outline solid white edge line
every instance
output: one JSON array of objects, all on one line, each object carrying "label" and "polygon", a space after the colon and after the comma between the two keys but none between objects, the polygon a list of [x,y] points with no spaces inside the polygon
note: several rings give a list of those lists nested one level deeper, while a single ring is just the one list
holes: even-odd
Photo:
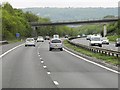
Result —
[{"label": "solid white edge line", "polygon": [[53,81],[55,85],[59,85],[60,84],[56,81]]},{"label": "solid white edge line", "polygon": [[0,54],[0,58],[1,58],[10,52],[16,49],[17,48],[22,47],[20,46],[25,45],[23,44],[25,43],[21,44],[7,51],[1,55]]},{"label": "solid white edge line", "polygon": [[69,51],[65,49],[63,50],[70,54],[76,57],[88,62],[98,66],[105,69],[115,73],[120,74],[120,72],[117,71],[104,66],[97,63],[84,58]]}]

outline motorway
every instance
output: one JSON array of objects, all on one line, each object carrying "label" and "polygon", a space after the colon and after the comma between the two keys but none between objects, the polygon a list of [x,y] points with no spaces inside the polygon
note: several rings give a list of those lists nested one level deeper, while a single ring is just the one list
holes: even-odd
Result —
[{"label": "motorway", "polygon": [[[118,51],[118,47],[115,47],[115,43],[111,42],[110,41],[109,45],[103,44],[102,47],[99,48],[101,48],[114,51]],[[87,40],[85,39],[87,38],[79,38],[77,39],[73,39],[72,42],[82,44],[88,46],[89,46],[89,42],[91,41]],[[93,47],[97,47],[99,46],[95,46]]]},{"label": "motorway", "polygon": [[[5,88],[118,88],[118,74],[115,73],[100,67],[91,63],[84,61],[84,60],[74,56],[67,52],[67,50],[61,51],[57,50],[49,51],[49,41],[45,41],[44,43],[40,42],[36,44],[36,47],[24,47],[24,45],[21,46],[10,52],[2,57],[2,87]],[[1,49],[9,48],[9,45],[8,47],[4,47]],[[11,48],[13,46],[11,45],[10,45]]]}]

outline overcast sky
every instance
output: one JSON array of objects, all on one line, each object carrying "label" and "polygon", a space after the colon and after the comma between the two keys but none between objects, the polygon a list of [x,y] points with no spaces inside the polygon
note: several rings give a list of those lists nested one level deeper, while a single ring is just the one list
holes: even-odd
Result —
[{"label": "overcast sky", "polygon": [[15,8],[21,8],[36,7],[118,7],[118,4],[119,0],[2,0],[2,2],[8,2]]}]

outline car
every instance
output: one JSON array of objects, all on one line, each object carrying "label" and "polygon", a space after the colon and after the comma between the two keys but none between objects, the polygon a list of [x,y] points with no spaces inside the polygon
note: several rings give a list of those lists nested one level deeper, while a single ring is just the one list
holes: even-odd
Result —
[{"label": "car", "polygon": [[59,35],[55,34],[57,35],[53,35],[53,38],[59,38]]},{"label": "car", "polygon": [[86,37],[86,35],[84,34],[82,34],[82,37]]},{"label": "car", "polygon": [[90,40],[92,36],[93,35],[87,35],[86,40]]},{"label": "car", "polygon": [[49,51],[51,51],[53,49],[61,49],[59,50],[63,51],[63,45],[61,39],[58,39],[54,38],[50,40],[49,45]]},{"label": "car", "polygon": [[78,35],[76,36],[79,38],[82,36]]},{"label": "car", "polygon": [[68,38],[68,35],[65,35],[65,38]]},{"label": "car", "polygon": [[50,37],[49,36],[45,36],[45,40],[50,40]]},{"label": "car", "polygon": [[103,37],[102,40],[102,44],[109,44],[109,39],[108,41],[107,37]]},{"label": "car", "polygon": [[97,46],[102,47],[102,42],[101,37],[97,36],[92,36],[90,40],[90,46]]},{"label": "car", "polygon": [[120,46],[120,38],[117,38],[115,44],[116,47]]},{"label": "car", "polygon": [[42,36],[38,36],[37,41],[38,42],[44,42],[44,38]]},{"label": "car", "polygon": [[25,47],[28,46],[34,46],[35,48],[35,42],[34,38],[27,38],[25,43]]}]

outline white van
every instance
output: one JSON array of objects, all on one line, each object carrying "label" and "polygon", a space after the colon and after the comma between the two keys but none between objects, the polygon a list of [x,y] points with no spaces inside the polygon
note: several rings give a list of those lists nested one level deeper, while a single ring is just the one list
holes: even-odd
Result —
[{"label": "white van", "polygon": [[102,40],[100,36],[92,36],[90,40],[90,46],[97,46],[102,47]]}]

